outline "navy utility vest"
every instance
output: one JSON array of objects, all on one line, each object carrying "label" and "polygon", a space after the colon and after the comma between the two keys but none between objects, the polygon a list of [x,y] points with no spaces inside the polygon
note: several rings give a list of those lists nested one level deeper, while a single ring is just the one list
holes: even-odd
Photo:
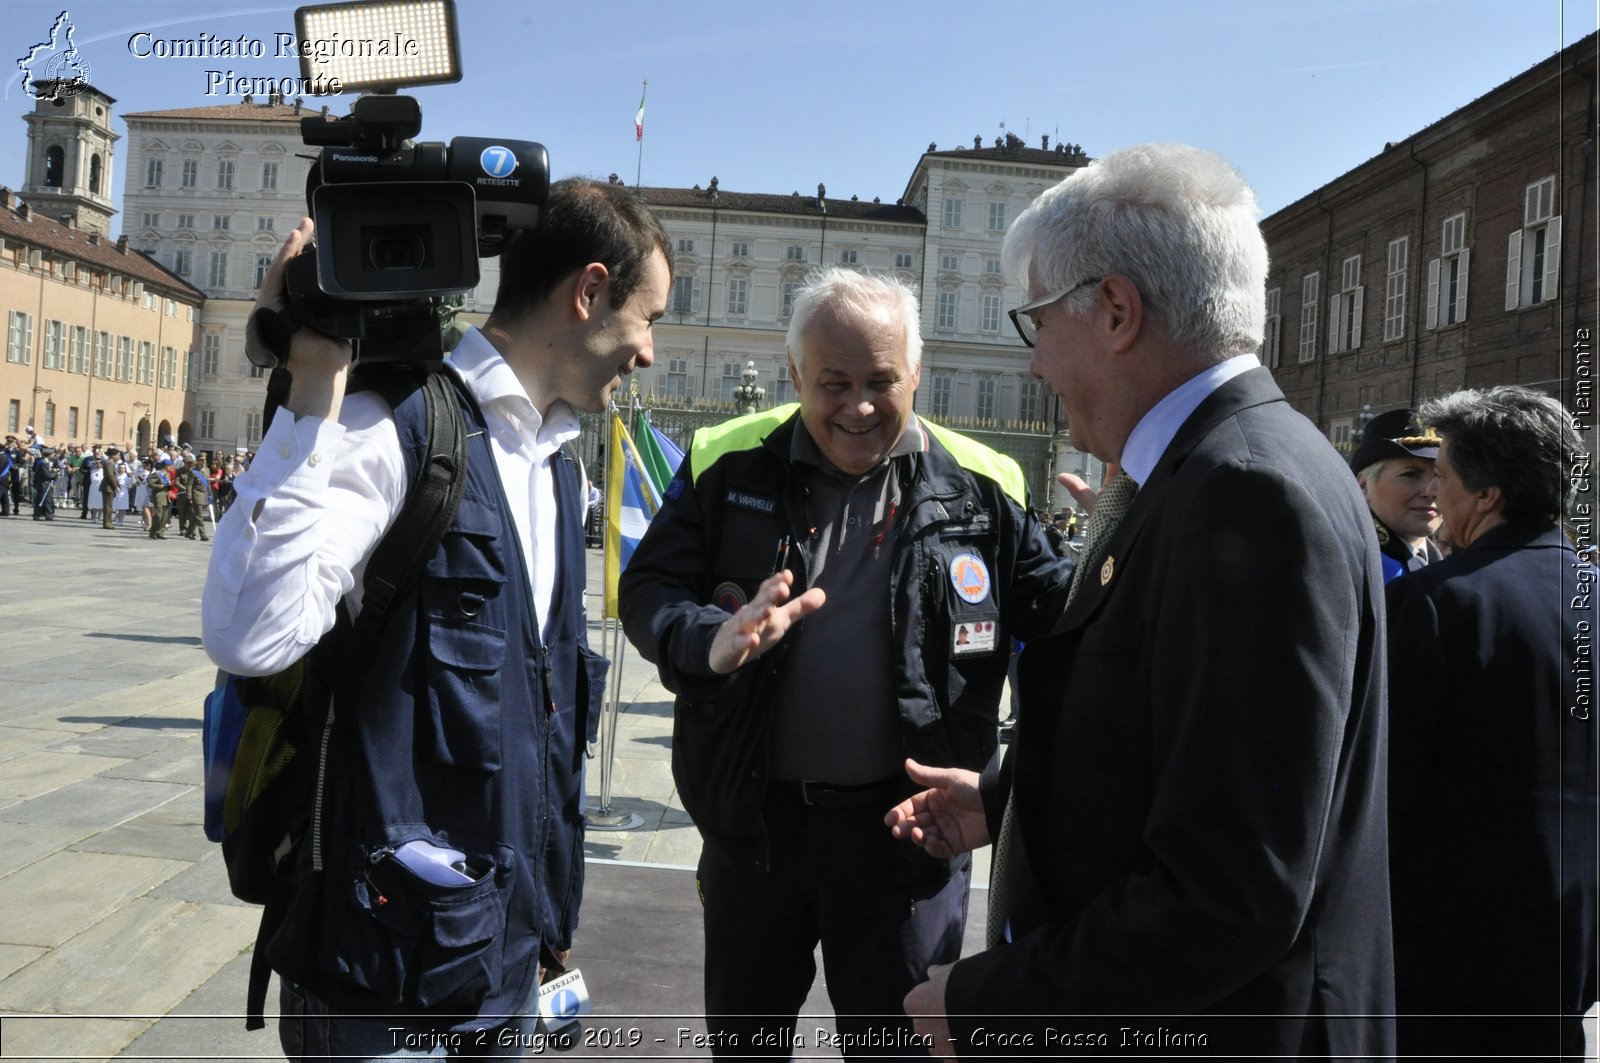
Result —
[{"label": "navy utility vest", "polygon": [[[478,1029],[523,1011],[536,986],[541,953],[571,946],[584,876],[582,810],[585,743],[596,734],[608,662],[588,649],[582,600],[585,578],[582,526],[587,506],[576,463],[565,449],[553,457],[560,571],[548,621],[535,617],[529,575],[480,412],[454,374],[447,374],[460,395],[467,433],[467,481],[457,515],[410,597],[396,603],[367,666],[338,680],[324,758],[322,794],[301,860],[304,876],[282,928],[267,949],[272,968],[344,1013],[408,1015],[447,1029]],[[421,388],[392,403],[410,475],[428,448]],[[461,853],[461,859],[419,872],[408,844]]]}]

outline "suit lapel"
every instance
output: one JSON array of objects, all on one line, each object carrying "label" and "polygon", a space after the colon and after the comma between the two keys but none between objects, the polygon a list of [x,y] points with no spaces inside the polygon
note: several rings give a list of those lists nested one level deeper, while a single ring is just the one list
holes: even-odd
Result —
[{"label": "suit lapel", "polygon": [[1245,409],[1285,399],[1268,370],[1257,367],[1232,378],[1207,397],[1183,423],[1145,483],[1141,485],[1129,509],[1107,545],[1106,560],[1097,572],[1090,572],[1051,634],[1073,631],[1087,623],[1122,579],[1127,562],[1132,560],[1133,549],[1145,521],[1159,505],[1165,487],[1196,446],[1223,422]]}]

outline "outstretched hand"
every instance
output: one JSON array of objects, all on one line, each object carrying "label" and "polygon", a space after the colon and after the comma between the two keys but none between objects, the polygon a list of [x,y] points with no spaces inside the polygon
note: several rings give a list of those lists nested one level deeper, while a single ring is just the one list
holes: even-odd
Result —
[{"label": "outstretched hand", "polygon": [[711,647],[709,666],[715,674],[728,674],[759,656],[781,640],[794,623],[821,608],[825,601],[825,592],[820,588],[813,588],[792,601],[788,601],[794,574],[784,569],[762,583],[753,599],[720,626]]},{"label": "outstretched hand", "polygon": [[908,838],[936,858],[946,858],[973,850],[991,842],[979,789],[979,773],[965,769],[928,767],[908,758],[905,771],[913,781],[931,788],[913,795],[889,810],[884,819],[895,838]]}]

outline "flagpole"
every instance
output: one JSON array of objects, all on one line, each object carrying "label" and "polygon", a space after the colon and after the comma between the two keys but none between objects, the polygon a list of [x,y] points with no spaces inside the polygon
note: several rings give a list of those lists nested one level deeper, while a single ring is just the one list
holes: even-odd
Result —
[{"label": "flagpole", "polygon": [[643,118],[648,82],[645,78],[641,93],[641,99],[636,121],[637,156],[635,189],[641,189],[642,163]]},{"label": "flagpole", "polygon": [[[606,693],[602,700],[602,715],[600,731],[600,781],[599,808],[585,813],[586,827],[601,831],[623,831],[635,829],[643,824],[643,818],[634,813],[613,811],[611,803],[617,722],[620,711],[620,700],[625,646],[620,619],[607,616],[602,608],[602,651],[612,662]],[[607,433],[607,471],[608,495],[611,472],[618,457],[615,431]],[[609,528],[602,538],[602,571],[606,571],[607,554],[611,551]],[[613,417],[619,417],[614,402],[610,408]]]}]

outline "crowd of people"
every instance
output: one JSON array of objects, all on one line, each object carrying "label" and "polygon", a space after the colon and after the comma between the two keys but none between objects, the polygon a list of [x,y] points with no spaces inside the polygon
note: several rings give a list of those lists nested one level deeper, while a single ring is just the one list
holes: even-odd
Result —
[{"label": "crowd of people", "polygon": [[182,537],[204,541],[233,498],[233,480],[249,466],[250,455],[215,455],[169,438],[165,444],[148,446],[142,454],[126,444],[50,444],[28,426],[24,436],[6,435],[0,451],[0,516],[31,514],[34,521],[52,521],[76,508],[79,519],[98,521],[106,531],[124,527],[135,516],[150,539],[165,539],[174,520]]}]

